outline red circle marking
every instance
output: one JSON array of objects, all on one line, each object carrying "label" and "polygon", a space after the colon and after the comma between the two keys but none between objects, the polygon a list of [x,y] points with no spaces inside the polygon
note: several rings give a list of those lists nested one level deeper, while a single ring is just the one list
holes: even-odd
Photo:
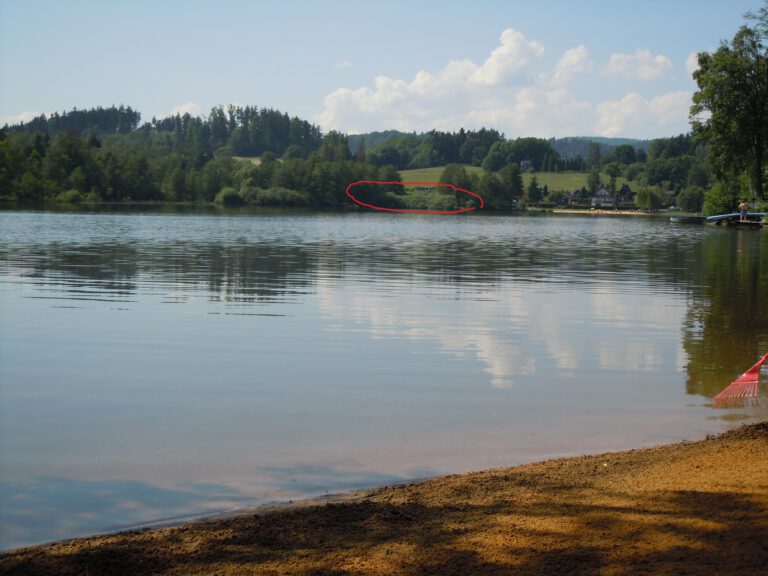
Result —
[{"label": "red circle marking", "polygon": [[[397,213],[410,214],[454,215],[472,211],[483,208],[484,202],[481,196],[477,193],[448,184],[433,182],[421,182],[411,181],[407,182],[387,181],[359,180],[348,185],[345,191],[346,195],[354,202],[358,205],[375,210]],[[454,210],[438,210],[406,209],[388,208],[365,203],[357,199],[350,191],[354,186],[362,184],[393,185],[405,186],[410,185],[437,186],[452,188],[455,191],[470,195],[476,198],[480,201],[480,207],[474,206],[466,208]]]}]

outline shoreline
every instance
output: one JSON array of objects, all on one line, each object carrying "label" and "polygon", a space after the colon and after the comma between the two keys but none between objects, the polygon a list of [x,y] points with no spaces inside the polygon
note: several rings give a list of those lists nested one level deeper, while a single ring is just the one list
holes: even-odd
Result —
[{"label": "shoreline", "polygon": [[246,572],[270,574],[522,574],[581,573],[630,574],[643,567],[644,573],[763,574],[768,563],[768,422],[741,426],[717,436],[647,448],[549,460],[513,467],[439,477],[416,482],[233,511],[200,520],[22,548],[0,553],[0,571],[4,574],[71,574],[94,573],[127,574],[236,574]]},{"label": "shoreline", "polygon": [[562,209],[554,208],[551,213],[557,214],[580,215],[601,216],[605,215],[614,216],[645,216],[647,217],[660,214],[661,213],[653,213],[637,209],[631,210],[596,209]]}]

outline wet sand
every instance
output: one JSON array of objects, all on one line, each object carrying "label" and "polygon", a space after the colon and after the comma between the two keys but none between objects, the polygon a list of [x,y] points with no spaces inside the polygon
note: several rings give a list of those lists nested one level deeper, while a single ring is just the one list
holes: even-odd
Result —
[{"label": "wet sand", "polygon": [[653,448],[548,461],[510,468],[437,478],[418,483],[347,494],[335,498],[261,509],[255,514],[219,518],[192,524],[76,540],[14,551],[0,557],[0,574],[134,574],[393,575],[439,574],[458,575],[651,574],[768,575],[768,422],[739,428],[720,436]]}]

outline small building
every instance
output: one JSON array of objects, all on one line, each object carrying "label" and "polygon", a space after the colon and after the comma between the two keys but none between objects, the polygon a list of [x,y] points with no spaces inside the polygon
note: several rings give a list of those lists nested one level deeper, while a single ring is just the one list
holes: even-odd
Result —
[{"label": "small building", "polygon": [[533,166],[532,161],[528,160],[522,160],[520,163],[520,171],[523,172],[527,172],[533,170]]},{"label": "small building", "polygon": [[636,193],[634,193],[629,185],[625,183],[619,192],[619,198],[621,204],[635,204],[636,200]]},{"label": "small building", "polygon": [[580,204],[585,200],[586,196],[586,191],[583,189],[577,189],[567,195],[567,204]]},{"label": "small building", "polygon": [[593,208],[614,208],[614,202],[613,195],[605,187],[601,187],[594,195],[591,203]]}]

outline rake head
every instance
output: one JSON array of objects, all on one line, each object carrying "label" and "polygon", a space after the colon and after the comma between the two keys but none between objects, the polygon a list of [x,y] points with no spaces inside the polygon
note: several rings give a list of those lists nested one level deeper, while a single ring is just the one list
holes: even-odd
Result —
[{"label": "rake head", "polygon": [[759,374],[762,364],[768,360],[768,352],[753,366],[713,398],[713,406],[718,407],[725,406],[732,402],[736,403],[751,399],[758,397],[758,392]]}]

